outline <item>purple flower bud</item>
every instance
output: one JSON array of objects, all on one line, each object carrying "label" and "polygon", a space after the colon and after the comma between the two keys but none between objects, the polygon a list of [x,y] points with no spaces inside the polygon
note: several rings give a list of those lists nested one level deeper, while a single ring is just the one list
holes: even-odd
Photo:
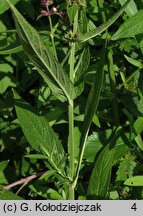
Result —
[{"label": "purple flower bud", "polygon": [[50,12],[45,10],[41,10],[41,15],[46,16],[50,16]]},{"label": "purple flower bud", "polygon": [[41,5],[46,7],[46,10],[41,10],[41,15],[46,16],[50,16],[54,14],[60,15],[61,16],[65,15],[65,12],[61,11],[58,11],[56,7],[52,7],[49,11],[49,7],[47,7],[51,4],[53,4],[53,1],[51,0],[41,0]]},{"label": "purple flower bud", "polygon": [[51,14],[53,14],[57,12],[58,11],[57,8],[53,7],[52,7],[50,11]]},{"label": "purple flower bud", "polygon": [[52,0],[41,0],[41,6],[45,6],[45,7],[50,5],[54,3],[53,2]]}]

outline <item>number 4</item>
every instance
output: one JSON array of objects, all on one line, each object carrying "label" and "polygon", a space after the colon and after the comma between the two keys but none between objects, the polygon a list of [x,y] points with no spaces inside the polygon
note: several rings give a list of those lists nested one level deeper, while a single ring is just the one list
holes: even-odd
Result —
[{"label": "number 4", "polygon": [[136,203],[134,203],[131,208],[132,210],[136,211],[137,210]]}]

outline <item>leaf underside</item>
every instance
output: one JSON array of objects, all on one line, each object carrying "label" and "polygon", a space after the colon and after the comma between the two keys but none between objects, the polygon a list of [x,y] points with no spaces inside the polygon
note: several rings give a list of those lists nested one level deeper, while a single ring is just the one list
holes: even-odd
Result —
[{"label": "leaf underside", "polygon": [[25,19],[18,11],[10,2],[9,0],[6,0],[10,6],[11,9],[14,15],[15,22],[18,33],[20,39],[24,49],[27,55],[30,59],[35,67],[38,71],[45,81],[49,86],[54,94],[59,100],[64,101],[68,100],[70,102],[74,96],[74,90],[73,85],[69,78],[68,77],[64,72],[59,62],[57,62],[57,61],[53,55],[47,48],[44,44],[38,33]]}]

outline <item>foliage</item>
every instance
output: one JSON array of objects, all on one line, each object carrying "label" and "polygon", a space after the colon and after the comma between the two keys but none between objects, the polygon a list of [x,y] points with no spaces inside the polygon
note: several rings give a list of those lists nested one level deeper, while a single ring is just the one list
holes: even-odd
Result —
[{"label": "foliage", "polygon": [[[128,0],[110,1],[91,0],[87,1],[81,0],[48,1],[16,0],[2,0],[0,10],[0,133],[0,188],[0,199],[50,199],[54,200],[77,199],[143,199],[142,189],[143,183],[142,166],[143,158],[142,154],[143,148],[142,134],[143,130],[143,95],[142,76],[143,64],[142,58],[143,52],[143,26],[142,21],[143,11],[140,1]],[[134,190],[135,185],[139,190]]]}]

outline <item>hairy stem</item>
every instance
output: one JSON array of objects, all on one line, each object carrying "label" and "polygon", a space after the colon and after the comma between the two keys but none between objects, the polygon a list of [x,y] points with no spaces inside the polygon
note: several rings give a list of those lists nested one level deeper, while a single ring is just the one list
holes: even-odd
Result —
[{"label": "hairy stem", "polygon": [[47,171],[42,171],[36,174],[34,174],[25,178],[22,179],[12,183],[8,185],[3,188],[5,190],[11,189],[11,188],[16,186],[22,184],[26,185],[27,184],[32,180],[38,177],[39,177],[45,173]]},{"label": "hairy stem", "polygon": [[74,152],[74,126],[73,111],[73,103],[69,105],[69,138],[68,149],[69,157],[70,173],[70,177],[73,181],[74,173],[74,163],[75,159]]},{"label": "hairy stem", "polygon": [[[74,109],[74,102],[73,99],[69,105],[68,109],[69,121],[69,129],[68,146],[69,162],[69,168],[70,166],[69,173],[70,177],[72,180],[73,182],[74,174],[74,164],[75,160],[74,147],[75,149],[74,144],[75,146],[74,137],[74,113],[73,115]],[[75,48],[75,44],[73,44],[71,49],[70,60],[70,78],[73,83],[74,81],[74,58]],[[69,200],[74,200],[74,188],[70,186],[72,185],[70,183],[69,186]]]},{"label": "hairy stem", "polygon": [[[69,117],[69,134],[68,145],[69,163],[69,174],[72,181],[74,180],[75,170],[75,148],[74,131],[74,99],[69,105],[68,109]],[[70,62],[70,79],[74,84],[75,72],[75,68],[74,70],[75,62],[75,42],[71,43],[71,50],[69,62]],[[74,200],[74,192],[75,188],[73,184],[74,183],[70,183],[69,186],[69,200]],[[77,12],[74,19],[73,30],[73,35],[77,32],[78,24],[78,10]]]}]

